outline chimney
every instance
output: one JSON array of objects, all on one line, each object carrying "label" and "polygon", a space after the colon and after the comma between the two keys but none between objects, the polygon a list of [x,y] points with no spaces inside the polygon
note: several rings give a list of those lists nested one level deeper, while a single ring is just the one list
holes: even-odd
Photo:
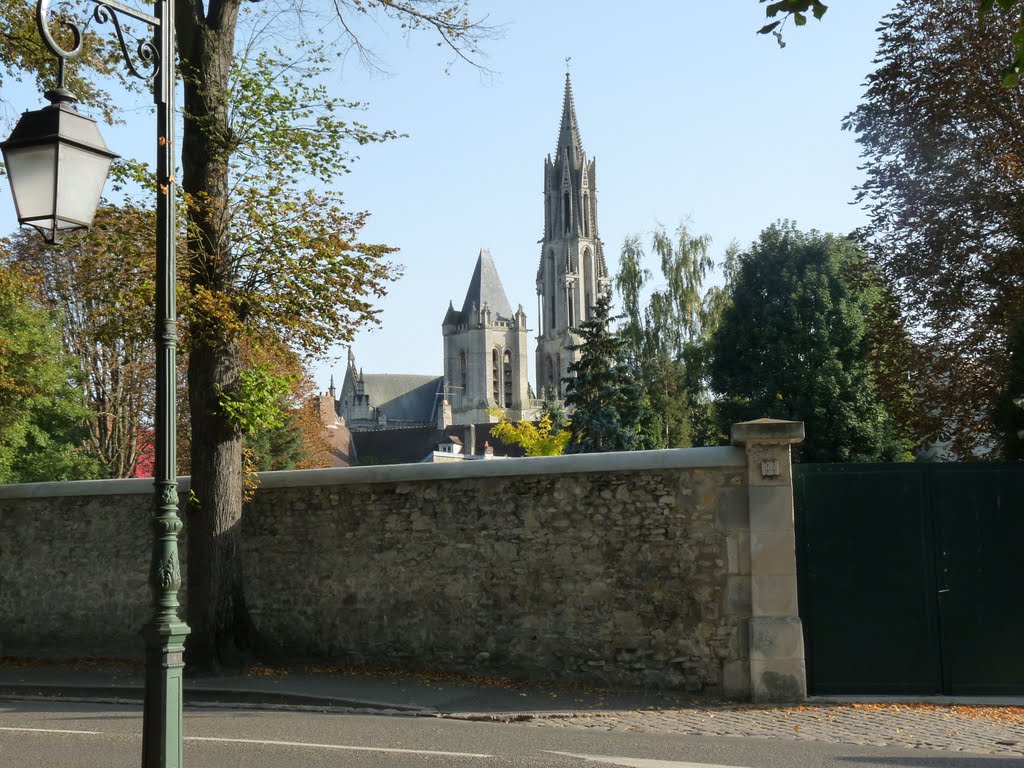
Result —
[{"label": "chimney", "polygon": [[443,431],[452,425],[453,420],[451,404],[444,398],[438,411],[436,429]]}]

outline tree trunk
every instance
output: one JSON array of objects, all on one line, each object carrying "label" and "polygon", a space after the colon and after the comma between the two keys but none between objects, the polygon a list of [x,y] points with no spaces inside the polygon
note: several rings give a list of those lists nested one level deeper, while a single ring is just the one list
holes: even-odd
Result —
[{"label": "tree trunk", "polygon": [[199,673],[217,673],[223,670],[235,671],[244,666],[252,646],[252,636],[245,601],[241,551],[242,507],[242,436],[219,411],[216,393],[220,388],[228,388],[237,380],[240,368],[240,351],[236,343],[214,347],[197,343],[191,350],[188,375],[192,428],[191,464],[192,493],[186,514],[188,541],[188,584],[187,619],[192,631],[188,641],[188,661],[191,671]]},{"label": "tree trunk", "polygon": [[185,515],[188,544],[187,620],[191,627],[185,658],[192,673],[214,673],[241,668],[252,645],[251,623],[246,612],[241,554],[242,485],[242,434],[218,405],[218,392],[232,392],[238,380],[241,364],[240,342],[224,324],[231,306],[232,250],[227,209],[229,204],[228,163],[232,149],[228,120],[228,91],[239,0],[211,0],[204,15],[202,0],[179,0],[176,15],[179,56],[185,85],[182,160],[188,229],[187,274],[190,295],[210,297],[208,302],[190,317],[188,378],[191,419],[191,467],[192,491]]}]

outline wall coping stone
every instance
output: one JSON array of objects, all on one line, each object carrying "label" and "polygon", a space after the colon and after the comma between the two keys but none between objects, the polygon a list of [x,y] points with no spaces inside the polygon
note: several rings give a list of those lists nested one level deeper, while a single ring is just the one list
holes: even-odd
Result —
[{"label": "wall coping stone", "polygon": [[731,426],[731,441],[733,445],[740,446],[761,443],[786,444],[799,444],[805,439],[805,427],[803,421],[792,421],[764,418],[745,422],[736,423]]},{"label": "wall coping stone", "polygon": [[[259,474],[259,488],[281,488],[444,480],[485,477],[505,477],[723,467],[747,467],[746,453],[738,447],[707,447],[567,455],[552,457],[528,457],[503,460],[387,465],[265,472]],[[141,495],[153,493],[153,480],[149,478],[75,481],[0,485],[0,500],[103,495]],[[178,477],[179,496],[191,486],[189,477]]]}]

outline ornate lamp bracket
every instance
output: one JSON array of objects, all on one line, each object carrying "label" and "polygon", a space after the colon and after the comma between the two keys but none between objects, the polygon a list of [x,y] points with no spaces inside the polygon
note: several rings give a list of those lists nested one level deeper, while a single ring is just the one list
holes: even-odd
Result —
[{"label": "ornate lamp bracket", "polygon": [[[98,23],[111,25],[114,29],[125,66],[132,76],[142,79],[151,79],[158,73],[160,66],[160,54],[153,40],[142,38],[127,39],[119,18],[119,13],[141,22],[154,29],[161,27],[161,19],[113,0],[92,0],[95,6],[91,17]],[[83,35],[81,27],[73,21],[63,18],[58,22],[71,33],[73,42],[70,48],[65,48],[57,42],[49,28],[49,19],[51,0],[37,0],[36,20],[40,34],[47,48],[59,59],[57,94],[69,94],[65,84],[65,66],[67,61],[76,59],[81,55]]]}]

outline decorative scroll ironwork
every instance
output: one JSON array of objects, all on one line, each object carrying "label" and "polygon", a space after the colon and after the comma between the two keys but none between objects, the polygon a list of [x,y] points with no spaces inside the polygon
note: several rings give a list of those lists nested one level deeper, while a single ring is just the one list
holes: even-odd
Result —
[{"label": "decorative scroll ironwork", "polygon": [[[159,52],[153,41],[143,38],[136,38],[130,42],[135,48],[134,56],[130,48],[130,44],[120,23],[119,14],[123,14],[155,28],[161,24],[157,18],[123,5],[115,0],[91,0],[96,4],[92,16],[96,22],[113,26],[124,63],[131,75],[141,79],[150,79],[159,71]],[[61,19],[59,23],[71,32],[74,42],[68,50],[58,43],[50,31],[47,20],[52,0],[37,0],[37,26],[46,46],[59,59],[59,88],[65,88],[65,63],[81,56],[83,36],[81,27],[73,21]],[[141,68],[136,63],[136,58],[141,64]]]},{"label": "decorative scroll ironwork", "polygon": [[154,44],[150,40],[142,39],[136,39],[136,53],[143,66],[150,69],[149,74],[144,74],[136,67],[129,49],[117,14],[119,9],[105,2],[99,2],[93,12],[93,18],[100,24],[110,23],[114,28],[126,67],[134,77],[146,79],[155,75],[159,67],[159,54]]}]

